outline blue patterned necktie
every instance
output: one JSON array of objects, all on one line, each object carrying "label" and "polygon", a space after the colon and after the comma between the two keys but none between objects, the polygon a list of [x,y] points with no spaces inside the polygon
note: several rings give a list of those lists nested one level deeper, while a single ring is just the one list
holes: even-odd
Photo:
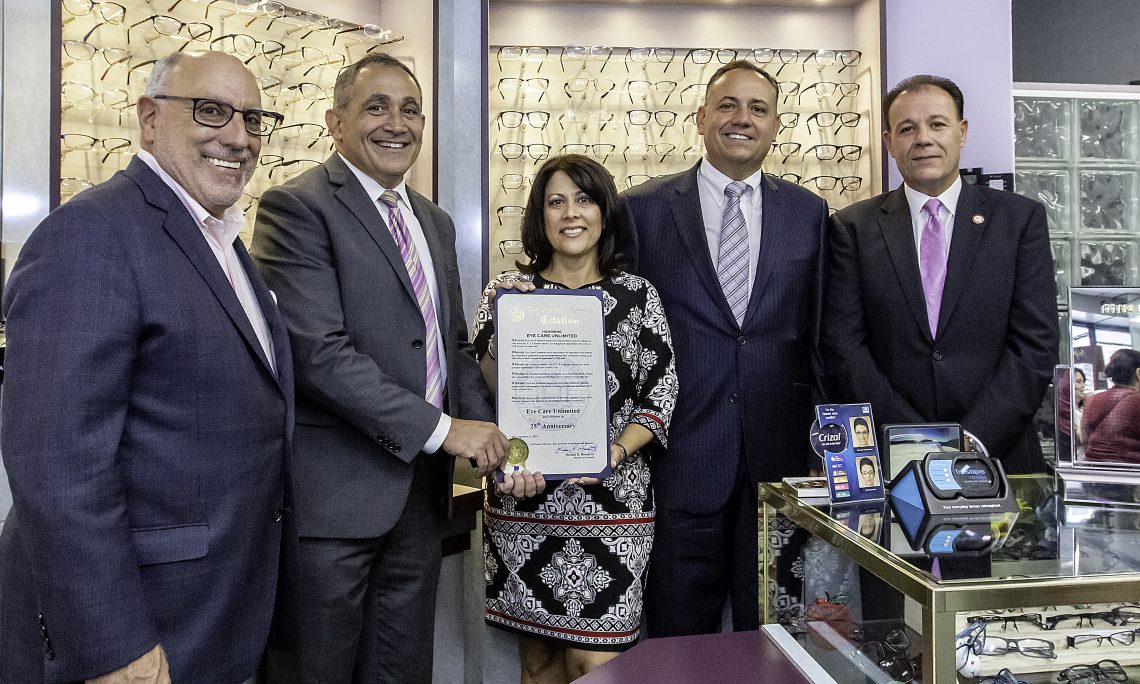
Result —
[{"label": "blue patterned necktie", "polygon": [[722,217],[722,223],[716,268],[719,281],[738,324],[742,324],[747,309],[748,299],[748,282],[749,262],[747,225],[741,209],[741,198],[750,188],[746,183],[738,181],[728,184],[725,189],[726,200]]}]

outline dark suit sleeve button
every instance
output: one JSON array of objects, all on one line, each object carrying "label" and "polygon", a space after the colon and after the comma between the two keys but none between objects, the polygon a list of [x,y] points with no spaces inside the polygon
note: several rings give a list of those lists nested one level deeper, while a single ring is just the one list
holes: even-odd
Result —
[{"label": "dark suit sleeve button", "polygon": [[936,361],[941,361],[943,357],[943,356],[940,351],[935,351],[933,354],[933,359]]},{"label": "dark suit sleeve button", "polygon": [[737,403],[739,398],[737,393],[732,393],[729,397],[730,404],[731,403]]},{"label": "dark suit sleeve button", "polygon": [[274,523],[280,523],[284,516],[284,510],[281,508],[277,508],[273,513],[273,519],[272,517]]},{"label": "dark suit sleeve button", "polygon": [[746,337],[742,335],[738,337],[738,342],[740,346],[744,346],[745,345],[747,341]]},{"label": "dark suit sleeve button", "polygon": [[412,347],[417,350],[422,348],[423,346],[423,341],[421,340],[416,340],[412,342]]}]

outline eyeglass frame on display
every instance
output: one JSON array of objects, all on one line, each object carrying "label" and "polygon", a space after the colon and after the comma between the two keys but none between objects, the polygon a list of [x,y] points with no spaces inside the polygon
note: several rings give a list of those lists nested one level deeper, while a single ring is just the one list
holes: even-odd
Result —
[{"label": "eyeglass frame on display", "polygon": [[[835,102],[836,106],[848,97],[856,98],[861,89],[860,84],[851,82],[818,81],[805,87],[801,88],[797,96],[797,105],[801,102],[803,95],[810,90],[815,90],[819,100],[829,97],[837,91],[841,93],[841,98]],[[820,93],[819,86],[831,86],[831,93]],[[847,90],[852,92],[843,92]]]},{"label": "eyeglass frame on display", "polygon": [[1075,649],[1079,648],[1084,644],[1091,644],[1094,640],[1097,648],[1102,646],[1107,639],[1110,646],[1129,646],[1135,643],[1137,630],[1122,630],[1109,634],[1089,634],[1067,635],[1066,642],[1070,648]]},{"label": "eyeglass frame on display", "polygon": [[[840,155],[840,161],[857,161],[862,158],[863,148],[861,145],[837,145],[829,143],[820,143],[809,148],[802,154],[805,158],[814,151],[815,158],[820,161],[831,161]],[[819,150],[833,147],[833,153],[829,156],[820,156]],[[849,156],[848,152],[854,148],[855,153],[854,156]]]},{"label": "eyeglass frame on display", "polygon": [[[503,71],[502,61],[517,61],[524,64],[528,61],[538,61],[538,67],[534,73],[540,73],[542,65],[549,53],[548,49],[544,47],[514,46],[500,46],[497,51],[496,56],[496,62],[499,67],[500,71]],[[504,57],[504,52],[508,50],[519,50],[518,57]],[[538,55],[540,50],[542,55],[536,59],[529,58],[532,51]]]},{"label": "eyeglass frame on display", "polygon": [[[132,146],[131,139],[116,136],[101,138],[79,133],[61,133],[60,140],[65,152],[89,152],[94,150],[97,145],[101,146],[106,153],[100,161],[104,164],[111,154],[121,154]],[[86,139],[91,142],[83,146],[74,146],[67,143],[69,138],[73,139],[80,138]],[[112,141],[116,142],[113,146],[108,144]]]},{"label": "eyeglass frame on display", "polygon": [[[504,128],[514,129],[525,126],[533,129],[544,130],[548,125],[551,117],[551,113],[546,111],[534,111],[506,110],[499,113],[496,119],[496,124],[501,131]],[[507,115],[518,115],[518,123],[512,125],[504,120]],[[541,122],[539,126],[533,124],[531,117],[537,116]]]},{"label": "eyeglass frame on display", "polygon": [[[289,159],[276,164],[270,167],[268,175],[268,179],[272,180],[275,172],[281,168],[285,181],[323,163],[319,160],[303,158],[297,158],[295,159]],[[305,164],[312,165],[293,172],[289,174],[287,168],[296,164]]]},{"label": "eyeglass frame on display", "polygon": [[[508,254],[523,254],[523,243],[521,239],[503,239],[498,242],[498,248],[502,257],[506,259]],[[509,247],[514,247],[517,245],[518,250],[513,250],[507,248]]]},{"label": "eyeglass frame on display", "polygon": [[1027,622],[1035,625],[1042,629],[1050,629],[1045,624],[1040,613],[1023,613],[1025,614],[993,615],[970,616],[966,619],[968,623],[983,623],[987,625],[995,624],[1002,621],[1002,632],[1008,631],[1009,624],[1012,623],[1015,631],[1020,632],[1017,622]]},{"label": "eyeglass frame on display", "polygon": [[[636,157],[646,158],[651,157],[662,156],[658,163],[664,163],[665,158],[673,155],[676,151],[676,145],[671,143],[658,142],[656,143],[632,143],[627,145],[623,151],[623,159],[628,165],[629,161],[628,155],[632,154]],[[641,146],[646,148],[645,152],[630,151],[634,148]],[[666,151],[662,152],[658,151],[660,146],[665,146]]]},{"label": "eyeglass frame on display", "polygon": [[[130,33],[137,26],[150,22],[156,34],[166,37],[180,38],[181,31],[185,28],[188,37],[178,51],[182,51],[191,42],[209,42],[212,38],[214,27],[203,22],[184,22],[174,17],[167,15],[156,14],[131,25],[127,28],[127,44],[130,44]],[[178,29],[172,33],[166,33],[159,30],[158,19],[179,24]],[[196,34],[189,30],[191,26],[203,26],[207,29],[204,34]],[[148,45],[153,41],[144,39],[144,43]]]},{"label": "eyeglass frame on display", "polygon": [[[627,74],[629,71],[629,63],[640,64],[648,64],[650,56],[656,57],[658,63],[665,64],[662,73],[666,72],[675,59],[676,52],[676,48],[668,48],[650,47],[648,48],[629,48],[627,52],[625,61]],[[635,50],[645,50],[646,59],[640,61],[631,57]],[[669,56],[666,61],[657,56],[662,51],[667,51]]]},{"label": "eyeglass frame on display", "polygon": [[[662,104],[667,105],[669,100],[679,84],[677,81],[666,80],[652,81],[640,79],[627,79],[624,90],[630,100],[631,106],[634,102],[633,98],[635,94],[641,96],[642,100],[646,100],[652,94],[666,93],[666,97]],[[635,92],[632,87],[634,84],[638,84],[639,89],[641,84],[645,84],[645,92]]]},{"label": "eyeglass frame on display", "polygon": [[[523,93],[524,99],[526,91],[532,92],[536,90],[540,92],[539,101],[543,99],[549,87],[550,79],[543,77],[533,77],[524,79],[519,77],[501,77],[495,86],[502,99],[506,101],[506,96],[504,93],[504,84],[511,82],[516,82],[519,86],[509,89],[517,93]],[[541,88],[534,88],[530,87],[533,81],[541,84]]]},{"label": "eyeglass frame on display", "polygon": [[[1037,637],[1029,637],[1021,639],[1010,639],[994,635],[985,637],[982,647],[982,655],[1003,655],[1013,652],[1019,653],[1027,657],[1056,659],[1056,644],[1050,640]],[[1042,645],[1021,645],[1026,642],[1041,642]],[[990,641],[994,641],[994,647],[990,647]],[[1001,645],[997,644],[1000,640]]]},{"label": "eyeglass frame on display", "polygon": [[[812,114],[807,118],[806,123],[808,129],[808,133],[812,134],[811,127],[812,120],[816,122],[817,129],[816,134],[822,133],[823,129],[828,128],[837,123],[839,124],[833,132],[837,132],[844,127],[856,128],[862,120],[862,116],[860,112],[846,111],[841,112],[833,111],[820,111]],[[827,115],[833,117],[832,121],[825,124],[822,122]]]},{"label": "eyeglass frame on display", "polygon": [[589,123],[600,123],[598,130],[601,131],[615,118],[615,113],[597,110],[592,110],[585,112],[581,110],[566,110],[557,120],[561,129],[566,131],[565,119],[572,114],[576,117],[578,114],[585,113],[587,117],[585,121],[570,120],[569,123],[577,125],[581,123],[581,130],[587,130]]},{"label": "eyeglass frame on display", "polygon": [[[562,47],[559,56],[560,65],[564,74],[566,70],[565,63],[569,58],[569,61],[582,61],[582,70],[585,70],[587,63],[592,60],[598,61],[597,51],[605,51],[602,63],[598,70],[599,74],[603,72],[605,67],[609,62],[612,56],[613,47],[601,45],[590,46],[578,45],[567,45]],[[567,58],[566,55],[567,51],[572,49],[580,49],[584,51],[580,59],[578,56]]]},{"label": "eyeglass frame on display", "polygon": [[[574,97],[571,93],[584,93],[592,86],[595,92],[601,93],[599,100],[604,98],[616,88],[616,82],[611,79],[576,77],[568,80],[564,83],[564,94],[573,101]],[[580,89],[571,88],[572,83],[574,86],[583,85]],[[610,84],[608,88],[603,87],[606,83]]]},{"label": "eyeglass frame on display", "polygon": [[502,205],[496,208],[495,212],[499,225],[502,226],[504,217],[515,218],[521,220],[525,212],[525,207],[520,205]]},{"label": "eyeglass frame on display", "polygon": [[[510,161],[521,158],[525,155],[529,157],[536,162],[541,161],[549,157],[552,146],[544,143],[503,143],[498,145],[500,155],[506,160]],[[520,147],[520,153],[515,156],[507,156],[506,152],[504,148],[516,145]],[[540,152],[540,156],[535,156],[530,148],[534,147],[545,148],[545,152]]]}]

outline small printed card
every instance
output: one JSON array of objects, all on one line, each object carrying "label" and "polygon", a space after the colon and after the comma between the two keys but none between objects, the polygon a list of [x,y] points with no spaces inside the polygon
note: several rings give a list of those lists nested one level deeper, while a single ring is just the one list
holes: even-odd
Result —
[{"label": "small printed card", "polygon": [[838,504],[857,501],[882,500],[885,495],[874,423],[870,404],[823,404],[816,407],[818,426],[812,434],[813,444],[822,455],[832,502]]},{"label": "small printed card", "polygon": [[793,488],[798,498],[803,499],[829,499],[828,479],[824,477],[784,477],[783,482]]}]

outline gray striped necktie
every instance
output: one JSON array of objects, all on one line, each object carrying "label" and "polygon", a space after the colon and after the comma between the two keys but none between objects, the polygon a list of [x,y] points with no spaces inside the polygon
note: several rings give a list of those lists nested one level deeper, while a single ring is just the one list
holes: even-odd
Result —
[{"label": "gray striped necktie", "polygon": [[747,309],[749,260],[748,247],[748,230],[741,208],[741,198],[750,188],[746,183],[738,181],[728,184],[725,189],[726,201],[724,208],[717,261],[717,274],[724,293],[738,324],[742,324]]}]

